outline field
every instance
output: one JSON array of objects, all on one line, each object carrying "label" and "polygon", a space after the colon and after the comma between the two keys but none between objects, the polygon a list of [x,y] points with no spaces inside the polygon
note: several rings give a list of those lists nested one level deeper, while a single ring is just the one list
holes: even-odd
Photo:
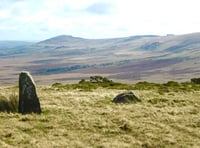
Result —
[{"label": "field", "polygon": [[[194,86],[190,84],[181,85],[174,82],[170,82],[164,85],[152,84],[143,82],[136,85],[120,85],[116,87],[103,87],[98,85],[86,87],[82,84],[71,85],[55,84],[52,86],[38,86],[37,89],[40,100],[43,113],[40,115],[35,114],[23,115],[15,113],[0,112],[0,147],[50,147],[78,147],[83,148],[88,147],[117,148],[142,147],[146,148],[153,147],[200,147],[200,87],[197,85]],[[123,104],[116,104],[111,101],[115,96],[127,90],[134,92],[142,101],[137,103]],[[11,96],[18,97],[18,87],[0,87],[0,97],[8,98]]]}]

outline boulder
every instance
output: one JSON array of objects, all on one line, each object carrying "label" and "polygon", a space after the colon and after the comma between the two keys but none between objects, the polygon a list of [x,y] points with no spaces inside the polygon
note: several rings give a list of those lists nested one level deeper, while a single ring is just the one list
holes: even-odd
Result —
[{"label": "boulder", "polygon": [[41,113],[41,109],[39,99],[36,92],[36,87],[33,79],[29,73],[30,72],[21,72],[19,78],[19,104],[18,109],[19,113],[25,114],[30,113],[35,113],[39,114]]},{"label": "boulder", "polygon": [[141,102],[141,100],[137,97],[135,96],[133,92],[125,92],[123,93],[122,93],[116,96],[113,100],[114,103],[131,103],[134,102],[132,103]]}]

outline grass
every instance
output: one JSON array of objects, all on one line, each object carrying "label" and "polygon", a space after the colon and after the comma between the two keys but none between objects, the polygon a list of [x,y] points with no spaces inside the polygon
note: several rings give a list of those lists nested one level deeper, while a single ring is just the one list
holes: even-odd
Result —
[{"label": "grass", "polygon": [[98,82],[100,81],[94,82],[83,80],[82,80],[77,84],[69,84],[55,83],[51,86],[54,88],[61,89],[80,89],[84,91],[91,91],[98,88],[116,89],[121,90],[152,90],[156,91],[161,94],[167,93],[170,92],[189,92],[196,91],[200,90],[200,85],[198,84],[193,83],[189,82],[184,82],[180,83],[173,81],[169,81],[166,83],[161,84],[157,83],[152,83],[144,81],[145,82],[139,82],[135,84],[127,84],[115,82],[109,80],[105,82]]},{"label": "grass", "polygon": [[60,89],[80,89],[84,91],[91,91],[98,88],[116,89],[124,89],[129,90],[134,88],[133,85],[125,84],[111,81],[105,82],[95,82],[85,81],[81,80],[78,84],[70,84],[54,83],[52,86],[52,87]]},{"label": "grass", "polygon": [[[198,85],[188,87],[192,84],[178,84],[176,87],[171,83],[163,85],[153,84],[149,84],[155,86],[150,88],[142,89],[136,85],[129,87],[117,87],[113,88],[98,86],[101,84],[91,84],[97,86],[89,89],[82,87],[78,87],[80,84],[69,85],[59,84],[52,86],[41,86],[37,88],[43,113],[40,115],[33,114],[25,115],[14,113],[0,112],[0,147],[95,147],[104,148],[117,147],[122,148],[127,147],[141,147],[145,148],[154,147],[200,147],[200,103]],[[138,103],[126,104],[118,104],[112,103],[112,98],[128,89],[132,91],[143,101]],[[1,96],[8,98],[13,94],[11,92],[17,92],[17,87],[0,87]],[[162,87],[169,89],[161,92],[159,92]],[[186,89],[173,90],[176,88],[189,88],[192,90]]]},{"label": "grass", "polygon": [[6,98],[5,96],[1,96],[0,94],[0,112],[9,112],[7,113],[12,112],[18,112],[18,97],[14,92],[7,97],[9,98]]}]

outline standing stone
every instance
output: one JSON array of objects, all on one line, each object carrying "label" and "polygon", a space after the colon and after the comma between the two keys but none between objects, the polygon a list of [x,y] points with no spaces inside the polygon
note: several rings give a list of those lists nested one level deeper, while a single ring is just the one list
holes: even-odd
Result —
[{"label": "standing stone", "polygon": [[41,109],[39,99],[37,96],[36,91],[36,89],[34,81],[29,73],[30,72],[21,72],[19,78],[19,104],[18,109],[19,113],[25,114],[30,113],[36,113],[40,114],[41,113]]}]

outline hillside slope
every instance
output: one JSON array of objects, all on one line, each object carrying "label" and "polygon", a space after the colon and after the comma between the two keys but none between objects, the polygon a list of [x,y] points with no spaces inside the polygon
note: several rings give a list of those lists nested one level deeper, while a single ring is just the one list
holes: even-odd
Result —
[{"label": "hillside slope", "polygon": [[17,80],[18,73],[23,70],[27,70],[31,72],[41,84],[45,83],[49,83],[57,81],[78,81],[83,78],[87,78],[91,75],[103,75],[121,81],[131,82],[148,80],[146,81],[154,81],[158,82],[160,81],[177,80],[184,81],[200,75],[200,33],[191,33],[193,34],[179,35],[155,36],[154,35],[138,36],[134,36],[121,38],[105,39],[87,39],[76,37],[63,35],[55,37],[33,44],[21,46],[14,46],[6,48],[0,50],[4,54],[0,54],[0,69],[2,72],[0,75],[0,79],[1,83],[12,83]]}]

